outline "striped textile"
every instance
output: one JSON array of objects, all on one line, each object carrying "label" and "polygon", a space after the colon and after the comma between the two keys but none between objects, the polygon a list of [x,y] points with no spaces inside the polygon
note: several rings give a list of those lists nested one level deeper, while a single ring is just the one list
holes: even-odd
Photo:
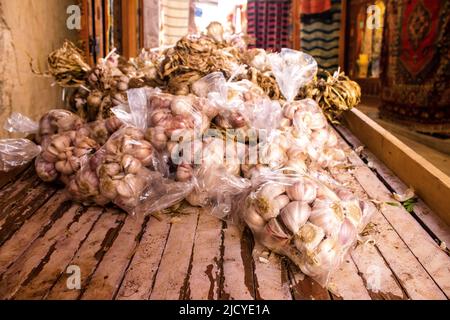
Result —
[{"label": "striped textile", "polygon": [[311,55],[317,60],[319,67],[330,72],[334,71],[338,68],[339,60],[339,44],[340,36],[341,14],[341,0],[332,0],[332,4],[331,9],[323,13],[307,15],[303,14],[301,18],[301,47],[303,51]]},{"label": "striped textile", "polygon": [[160,45],[164,46],[173,45],[180,39],[184,36],[188,34],[189,24],[190,2],[189,0],[160,0],[161,6],[161,26]]},{"label": "striped textile", "polygon": [[291,45],[290,36],[290,16],[291,0],[249,0],[247,6],[247,17],[248,21],[247,32],[250,38],[254,39],[255,43],[250,44],[249,47],[254,47],[277,51],[284,47],[288,47]]}]

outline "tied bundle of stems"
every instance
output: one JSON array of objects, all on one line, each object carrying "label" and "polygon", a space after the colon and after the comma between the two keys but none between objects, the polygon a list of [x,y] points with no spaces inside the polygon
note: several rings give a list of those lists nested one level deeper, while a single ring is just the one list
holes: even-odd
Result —
[{"label": "tied bundle of stems", "polygon": [[339,70],[332,75],[326,71],[327,78],[315,79],[312,83],[301,90],[300,95],[301,98],[310,98],[315,100],[324,112],[328,119],[333,123],[339,123],[338,119],[344,111],[348,111],[359,104],[361,99],[361,89],[358,83],[349,79],[344,73]]},{"label": "tied bundle of stems", "polygon": [[64,88],[84,86],[87,75],[91,70],[89,64],[85,61],[83,52],[70,41],[66,40],[61,48],[57,49],[48,56],[48,71],[43,73],[33,69],[32,61],[30,62],[33,73],[41,75],[53,77],[58,85]]}]

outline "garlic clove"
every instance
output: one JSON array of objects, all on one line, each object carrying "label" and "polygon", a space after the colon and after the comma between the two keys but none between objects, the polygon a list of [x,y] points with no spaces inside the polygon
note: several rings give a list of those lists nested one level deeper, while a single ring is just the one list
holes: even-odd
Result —
[{"label": "garlic clove", "polygon": [[362,231],[370,220],[375,214],[377,212],[377,208],[376,207],[373,203],[366,200],[364,201],[360,201],[359,204],[362,211],[362,219],[361,223],[358,228],[358,231]]},{"label": "garlic clove", "polygon": [[70,175],[74,173],[74,171],[72,167],[69,162],[70,161],[64,160],[63,160],[55,163],[55,169],[59,172],[64,175]]},{"label": "garlic clove", "polygon": [[289,168],[283,171],[288,173],[292,170],[294,174],[305,174],[307,171],[307,167],[304,161],[300,159],[294,160],[296,159],[291,159],[293,160],[289,160],[285,165],[285,168]]},{"label": "garlic clove", "polygon": [[123,169],[123,171],[127,174],[137,174],[142,168],[142,163],[137,159],[130,155],[124,155],[122,158],[121,165]]},{"label": "garlic clove", "polygon": [[277,219],[274,218],[269,220],[265,227],[265,231],[272,237],[276,238],[277,239],[289,239],[290,237],[283,229],[282,227],[277,220]]},{"label": "garlic clove", "polygon": [[286,118],[290,120],[293,120],[294,118],[295,113],[296,113],[300,106],[299,104],[295,103],[289,103],[285,105],[283,109],[283,113]]},{"label": "garlic clove", "polygon": [[356,241],[358,232],[357,233],[357,229],[353,223],[347,218],[346,218],[342,224],[338,235],[338,244],[345,250],[348,248]]},{"label": "garlic clove", "polygon": [[303,179],[296,183],[292,186],[287,187],[286,190],[287,194],[292,201],[302,201],[308,203],[313,203],[317,196],[317,187],[314,183],[309,181],[305,179]]},{"label": "garlic clove", "polygon": [[284,207],[281,211],[280,216],[282,220],[285,225],[293,234],[297,234],[299,230],[308,220],[311,213],[311,209],[309,205],[303,202],[293,201]]},{"label": "garlic clove", "polygon": [[298,232],[295,236],[294,243],[297,249],[305,253],[312,252],[315,250],[325,236],[325,233],[323,229],[309,222],[307,222]]}]

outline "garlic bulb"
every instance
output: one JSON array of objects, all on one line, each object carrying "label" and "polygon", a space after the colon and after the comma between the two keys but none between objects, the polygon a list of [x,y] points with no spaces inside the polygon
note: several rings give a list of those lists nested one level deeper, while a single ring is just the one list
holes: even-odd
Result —
[{"label": "garlic bulb", "polygon": [[341,225],[345,218],[343,210],[339,204],[337,203],[325,200],[317,200],[314,204],[312,209],[310,218],[310,222],[323,229],[328,237],[335,236],[339,231]]},{"label": "garlic bulb", "polygon": [[335,239],[329,238],[322,241],[318,247],[316,252],[312,256],[307,259],[307,263],[311,269],[307,268],[316,276],[322,276],[327,277],[329,274],[339,262],[339,250]]},{"label": "garlic bulb", "polygon": [[282,220],[285,225],[293,234],[297,234],[299,230],[308,220],[311,213],[311,209],[309,205],[303,202],[293,201],[284,207],[281,211],[280,216]]},{"label": "garlic bulb", "polygon": [[243,216],[246,223],[251,229],[254,232],[258,232],[263,229],[266,224],[266,222],[256,211],[254,207],[250,205],[244,210],[244,214]]},{"label": "garlic bulb", "polygon": [[40,179],[46,182],[50,182],[56,180],[58,177],[58,173],[55,168],[54,162],[50,162],[42,158],[42,156],[38,156],[35,161],[35,164],[36,172]]},{"label": "garlic bulb", "polygon": [[331,148],[336,147],[338,142],[338,140],[336,134],[335,134],[331,132],[330,132],[328,137],[327,146]]},{"label": "garlic bulb", "polygon": [[321,130],[317,130],[313,132],[311,136],[313,143],[314,143],[319,146],[322,146],[326,144],[329,138],[329,134],[328,130],[322,129]]},{"label": "garlic bulb", "polygon": [[313,183],[305,179],[303,179],[293,185],[286,188],[286,190],[287,194],[292,201],[302,201],[308,203],[312,203],[316,199],[317,193],[317,186]]},{"label": "garlic bulb", "polygon": [[224,29],[222,25],[218,22],[212,22],[208,25],[207,30],[207,35],[213,39],[217,42],[221,42],[224,41],[224,37],[223,39],[224,33]]},{"label": "garlic bulb", "polygon": [[361,225],[363,213],[360,207],[360,204],[358,200],[354,200],[352,201],[345,201],[341,202],[342,207],[346,218],[351,222],[352,222],[355,227],[359,227],[360,223]]},{"label": "garlic bulb", "polygon": [[181,115],[188,116],[192,115],[193,112],[192,101],[193,100],[188,97],[182,96],[177,96],[172,100],[171,107],[172,114],[177,115]]},{"label": "garlic bulb", "polygon": [[168,141],[168,137],[166,136],[164,127],[158,126],[157,127],[153,127],[148,129],[145,136],[146,140],[150,142],[158,151],[162,151],[166,148]]},{"label": "garlic bulb", "polygon": [[296,235],[294,242],[297,249],[303,252],[313,252],[320,243],[325,236],[325,233],[323,229],[309,222],[307,222],[303,227],[302,226]]},{"label": "garlic bulb", "polygon": [[265,146],[261,152],[261,163],[267,164],[270,168],[275,169],[280,168],[285,165],[285,163],[289,160],[285,151],[280,145],[276,144],[270,144]]},{"label": "garlic bulb", "polygon": [[177,168],[176,176],[176,180],[182,182],[190,181],[193,176],[194,172],[193,173],[193,168],[191,165],[187,164],[180,164]]}]

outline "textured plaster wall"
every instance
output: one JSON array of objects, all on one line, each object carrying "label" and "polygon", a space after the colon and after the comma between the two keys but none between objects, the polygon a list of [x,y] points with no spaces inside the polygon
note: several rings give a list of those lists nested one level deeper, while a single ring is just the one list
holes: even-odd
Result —
[{"label": "textured plaster wall", "polygon": [[9,137],[8,133],[3,130],[4,121],[14,111],[22,113],[36,120],[47,110],[61,105],[61,90],[57,87],[51,87],[52,80],[35,75],[31,71],[29,63],[32,56],[35,64],[45,71],[47,54],[60,47],[65,39],[76,40],[79,34],[77,30],[68,30],[66,26],[67,15],[66,10],[69,5],[76,4],[77,0],[0,0],[0,138]]}]

